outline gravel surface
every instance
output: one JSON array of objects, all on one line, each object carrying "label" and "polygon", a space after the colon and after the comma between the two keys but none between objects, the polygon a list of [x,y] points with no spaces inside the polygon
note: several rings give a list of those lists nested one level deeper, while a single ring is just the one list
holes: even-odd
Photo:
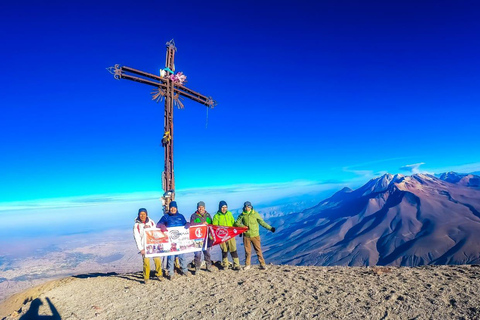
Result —
[{"label": "gravel surface", "polygon": [[284,265],[269,265],[266,271],[254,266],[248,271],[219,270],[215,268],[212,274],[202,270],[198,275],[178,276],[172,280],[164,278],[143,283],[141,272],[126,274],[93,274],[68,278],[52,282],[9,298],[0,305],[0,318],[5,319],[35,319],[37,315],[52,319],[277,319],[480,319],[480,265],[450,266],[430,266],[413,268],[403,267],[300,267]]}]

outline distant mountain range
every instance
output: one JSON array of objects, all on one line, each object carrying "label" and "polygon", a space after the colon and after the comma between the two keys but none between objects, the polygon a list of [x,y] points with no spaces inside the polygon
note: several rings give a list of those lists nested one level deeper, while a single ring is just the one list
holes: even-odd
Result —
[{"label": "distant mountain range", "polygon": [[280,227],[276,233],[263,238],[266,259],[271,262],[304,265],[331,266],[335,265],[356,266],[384,265],[403,266],[417,266],[431,264],[480,264],[480,177],[476,175],[450,172],[442,174],[439,178],[432,175],[416,174],[410,176],[386,174],[370,181],[363,186],[355,190],[344,188],[314,207],[276,219],[275,223]]}]

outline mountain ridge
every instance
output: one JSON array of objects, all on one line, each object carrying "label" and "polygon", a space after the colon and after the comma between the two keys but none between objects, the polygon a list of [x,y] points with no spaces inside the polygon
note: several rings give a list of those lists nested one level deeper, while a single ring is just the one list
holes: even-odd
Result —
[{"label": "mountain ridge", "polygon": [[[265,241],[266,257],[278,263],[285,263],[299,265],[335,265],[362,266],[377,265],[416,266],[428,264],[471,264],[480,263],[480,192],[475,183],[464,183],[467,176],[469,181],[474,181],[479,177],[474,175],[457,176],[460,178],[452,181],[453,174],[446,175],[444,180],[428,174],[415,174],[408,176],[387,173],[368,182],[356,190],[343,189],[311,208],[304,210],[297,215],[291,215],[291,221],[285,224],[275,237],[268,237]],[[276,243],[279,238],[284,239],[283,243]]]}]

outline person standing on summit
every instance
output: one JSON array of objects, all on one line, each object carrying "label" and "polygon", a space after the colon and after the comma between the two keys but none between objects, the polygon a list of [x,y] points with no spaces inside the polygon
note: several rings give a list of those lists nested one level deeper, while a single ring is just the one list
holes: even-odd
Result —
[{"label": "person standing on summit", "polygon": [[[135,220],[134,229],[133,227],[134,237],[135,241],[140,254],[142,255],[143,261],[143,271],[144,283],[146,284],[150,277],[150,258],[146,258],[145,255],[144,239],[145,235],[145,229],[155,228],[155,223],[153,220],[149,219],[147,211],[145,208],[140,208],[138,212],[138,216]],[[161,261],[159,257],[153,258],[155,264],[156,276],[158,280],[162,280],[162,276]]]},{"label": "person standing on summit", "polygon": [[[227,270],[229,265],[228,256],[228,251],[232,257],[233,261],[233,270],[240,270],[240,264],[236,245],[236,241],[235,237],[233,237],[227,241],[220,244],[220,246],[222,253],[222,262],[221,264],[223,269]],[[217,212],[213,218],[213,225],[224,226],[229,227],[233,227],[235,223],[235,220],[232,213],[228,209],[227,203],[223,200],[219,202],[219,208]]]},{"label": "person standing on summit", "polygon": [[[161,229],[163,231],[167,231],[167,227],[180,227],[182,226],[188,229],[190,224],[186,220],[184,216],[178,212],[177,204],[175,200],[169,203],[169,210],[160,220],[157,224],[157,228]],[[188,276],[188,268],[186,259],[185,254],[179,254],[177,255],[169,255],[167,259],[167,267],[169,279],[172,280],[174,277],[174,270],[175,258],[178,257],[183,276]]]},{"label": "person standing on summit", "polygon": [[[206,224],[204,225],[212,224],[212,219],[209,213],[205,209],[205,202],[201,201],[197,203],[197,211],[191,215],[190,220],[190,225],[197,225]],[[194,252],[195,276],[199,272],[201,265],[201,261],[202,253],[203,251],[204,258],[206,265],[206,271],[211,272],[211,263],[212,265],[210,253],[211,248],[205,249],[207,250]]]},{"label": "person standing on summit", "polygon": [[244,247],[245,251],[245,265],[244,270],[248,270],[251,266],[251,245],[253,244],[256,253],[260,264],[260,269],[266,270],[266,265],[261,248],[261,244],[259,232],[259,225],[260,225],[270,231],[275,232],[275,228],[269,225],[260,217],[259,213],[254,210],[251,202],[247,201],[244,204],[243,211],[236,220],[235,225],[241,227],[248,227],[248,230],[244,233],[243,238]]}]

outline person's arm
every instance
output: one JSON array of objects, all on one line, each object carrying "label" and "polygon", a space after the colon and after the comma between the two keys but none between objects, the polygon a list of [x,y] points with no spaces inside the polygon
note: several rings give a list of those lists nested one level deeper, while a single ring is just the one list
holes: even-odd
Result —
[{"label": "person's arm", "polygon": [[183,215],[180,215],[182,225],[186,228],[184,229],[188,229],[190,227],[190,223],[188,223]]},{"label": "person's arm", "polygon": [[164,215],[157,224],[156,227],[160,229],[165,232],[166,230],[167,232],[166,219],[166,215]]},{"label": "person's arm", "polygon": [[211,215],[207,212],[206,215],[206,224],[209,224],[208,221],[209,218],[211,224],[213,224],[213,220]]},{"label": "person's arm", "polygon": [[264,221],[261,217],[257,211],[256,216],[257,214],[257,220],[260,225],[270,231],[272,231],[273,227],[272,227]]},{"label": "person's arm", "polygon": [[136,242],[137,247],[140,252],[143,250],[144,250],[141,236],[138,230],[137,224],[135,222],[133,229],[134,234],[134,238]]},{"label": "person's arm", "polygon": [[218,213],[214,215],[212,222],[213,225],[219,225],[219,215]]},{"label": "person's arm", "polygon": [[243,214],[244,213],[240,214],[235,222],[235,225],[239,227],[245,227],[245,226],[242,221],[243,221]]},{"label": "person's arm", "polygon": [[196,225],[201,223],[196,223],[195,221],[196,217],[196,213],[193,213],[190,218],[190,224],[192,225]]},{"label": "person's arm", "polygon": [[226,215],[225,220],[226,218],[226,222],[228,226],[235,226],[236,224],[235,220],[232,213],[230,212],[229,211]]}]

